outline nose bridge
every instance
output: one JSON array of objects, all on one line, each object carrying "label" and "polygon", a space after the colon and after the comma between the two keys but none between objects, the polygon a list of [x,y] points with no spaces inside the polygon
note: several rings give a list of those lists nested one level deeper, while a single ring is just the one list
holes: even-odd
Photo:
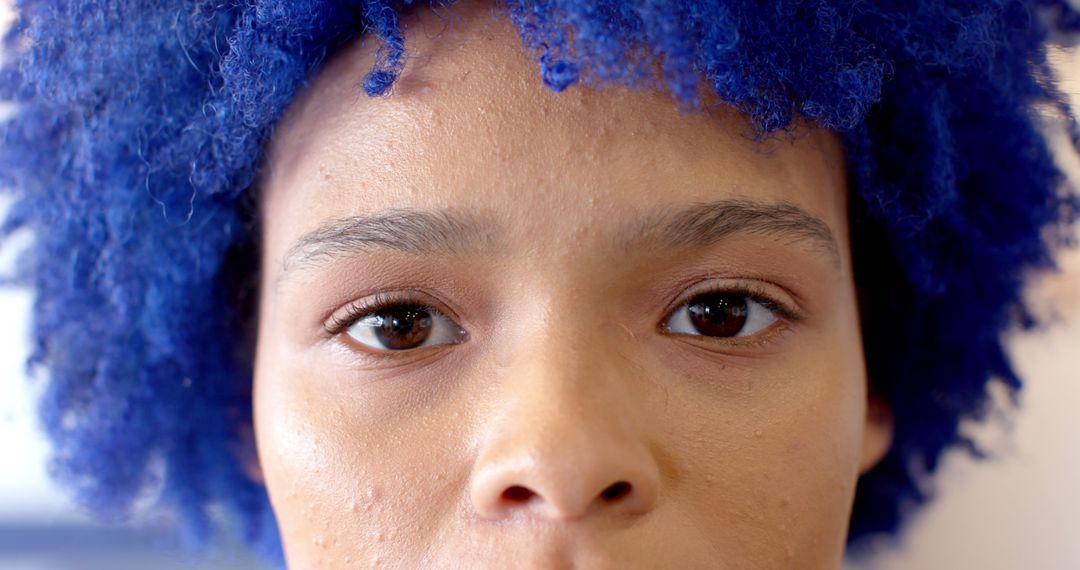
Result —
[{"label": "nose bridge", "polygon": [[627,396],[629,381],[612,362],[611,349],[591,342],[588,349],[560,341],[542,343],[529,357],[504,370],[503,386],[505,402],[504,433],[514,433],[518,441],[535,447],[538,452],[557,453],[548,447],[556,443],[563,452],[582,447],[593,447],[602,442],[628,443],[635,438],[635,407]]},{"label": "nose bridge", "polygon": [[658,493],[659,471],[643,431],[637,402],[631,395],[635,386],[606,326],[559,325],[556,319],[555,326],[541,325],[529,339],[527,348],[513,351],[518,356],[497,371],[498,403],[479,450],[472,483],[472,499],[477,512],[486,518],[499,518],[520,513],[553,518],[577,518],[593,513],[642,513],[651,509]]}]

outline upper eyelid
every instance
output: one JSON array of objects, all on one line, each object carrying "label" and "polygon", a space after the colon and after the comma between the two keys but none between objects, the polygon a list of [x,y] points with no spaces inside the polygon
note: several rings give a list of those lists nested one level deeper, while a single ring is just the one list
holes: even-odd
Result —
[{"label": "upper eyelid", "polygon": [[[665,310],[662,322],[666,322],[674,313],[699,296],[715,292],[730,292],[744,295],[753,300],[762,304],[767,308],[775,312],[779,311],[779,317],[794,322],[803,321],[806,317],[805,311],[797,305],[794,299],[790,302],[778,299],[756,283],[740,279],[733,279],[728,282],[723,282],[714,278],[701,281],[687,289]],[[768,285],[783,290],[783,288],[772,284]]]},{"label": "upper eyelid", "polygon": [[[398,305],[414,304],[430,308],[441,316],[450,320],[457,326],[461,326],[458,318],[453,311],[447,309],[442,301],[431,295],[415,289],[379,291],[349,302],[335,310],[323,320],[323,330],[327,335],[332,336],[342,333],[361,318],[386,307],[392,307]],[[383,300],[374,300],[381,297]],[[371,298],[373,301],[364,301]]]},{"label": "upper eyelid", "polygon": [[[336,309],[324,319],[322,328],[329,337],[343,332],[361,318],[382,308],[399,304],[415,304],[429,307],[443,317],[452,321],[456,326],[465,328],[457,314],[435,295],[418,289],[406,289],[402,290],[381,290],[352,301]],[[797,322],[805,319],[805,312],[792,301],[786,302],[771,294],[754,281],[736,278],[726,280],[718,278],[710,278],[704,280],[700,280],[675,298],[662,313],[661,325],[671,318],[675,311],[683,307],[698,296],[713,292],[729,292],[742,294],[762,304],[771,311],[780,312],[779,317],[790,321]],[[382,296],[383,301],[365,302],[365,299],[374,299]],[[768,286],[778,288],[786,293],[786,289],[771,283]],[[348,324],[334,322],[337,320],[349,320]],[[347,314],[339,317],[343,312]]]}]

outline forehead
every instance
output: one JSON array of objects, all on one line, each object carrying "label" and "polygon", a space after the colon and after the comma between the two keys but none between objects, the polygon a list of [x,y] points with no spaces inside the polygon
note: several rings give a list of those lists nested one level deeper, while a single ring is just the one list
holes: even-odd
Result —
[{"label": "forehead", "polygon": [[407,18],[406,44],[411,58],[389,96],[371,99],[359,88],[380,44],[373,37],[358,41],[331,59],[282,120],[268,150],[261,195],[268,241],[294,239],[330,219],[361,215],[390,207],[491,212],[524,235],[572,233],[586,227],[599,232],[609,222],[634,216],[635,212],[723,198],[745,198],[793,204],[826,222],[846,249],[846,200],[841,148],[836,135],[820,129],[803,128],[792,140],[783,138],[758,144],[748,138],[749,126],[738,113],[723,105],[712,105],[706,112],[686,113],[663,93],[614,87],[599,90],[576,86],[557,94],[543,86],[531,55],[524,51],[515,30],[502,15],[462,5],[453,18],[437,18],[424,9]]}]

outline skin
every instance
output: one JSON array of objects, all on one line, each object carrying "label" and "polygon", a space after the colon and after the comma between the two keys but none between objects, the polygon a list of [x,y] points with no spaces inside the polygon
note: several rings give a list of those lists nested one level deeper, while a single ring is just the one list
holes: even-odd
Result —
[{"label": "skin", "polygon": [[[439,18],[426,9],[405,18],[411,61],[390,96],[371,99],[358,87],[378,42],[359,42],[333,58],[289,110],[272,139],[261,183],[263,267],[255,378],[255,431],[261,472],[271,496],[290,568],[839,568],[857,478],[880,459],[892,441],[889,415],[868,399],[846,218],[846,184],[842,150],[835,134],[806,126],[793,138],[753,144],[744,118],[723,105],[686,115],[664,94],[623,89],[548,91],[505,16],[466,2]],[[326,320],[348,321],[350,305],[369,302],[375,294],[397,295],[438,310],[464,332],[455,343],[380,351],[343,332],[327,332]],[[832,240],[745,226],[718,234],[704,244],[669,244],[647,231],[696,203],[717,205],[712,225],[723,225],[741,206],[786,208],[816,219]],[[747,336],[722,337],[672,331],[668,319],[702,292],[745,287],[798,315],[796,320],[764,308],[768,327]],[[467,243],[447,242],[447,226],[429,251],[372,245],[362,223],[390,211],[461,218]],[[383,240],[409,238],[408,229]]]}]

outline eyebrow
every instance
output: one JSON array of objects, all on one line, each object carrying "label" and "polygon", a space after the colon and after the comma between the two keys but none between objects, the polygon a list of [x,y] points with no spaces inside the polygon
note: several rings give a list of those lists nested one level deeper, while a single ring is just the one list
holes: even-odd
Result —
[{"label": "eyebrow", "polygon": [[[473,216],[447,210],[389,209],[373,214],[335,219],[301,237],[283,257],[281,279],[299,266],[316,265],[334,258],[379,250],[390,250],[419,255],[460,255],[492,249],[497,243],[504,243],[505,229]],[[621,228],[615,235],[615,248],[626,255],[640,250],[653,251],[705,247],[738,233],[758,234],[804,245],[828,258],[836,267],[840,266],[840,251],[834,234],[823,221],[791,203],[765,203],[742,199],[725,199],[716,201],[691,203],[675,209],[661,208]]]},{"label": "eyebrow", "polygon": [[676,210],[662,209],[652,213],[622,232],[617,240],[620,250],[627,253],[638,250],[660,250],[703,247],[718,242],[736,233],[746,233],[771,237],[790,243],[807,245],[813,252],[823,254],[837,269],[842,264],[838,240],[825,222],[795,205],[787,202],[765,203],[743,199],[726,199],[717,201],[692,203]]},{"label": "eyebrow", "polygon": [[494,236],[490,235],[490,226],[471,216],[446,210],[388,209],[371,215],[354,216],[335,219],[301,237],[285,254],[282,264],[282,276],[299,266],[315,265],[333,258],[377,250],[391,250],[420,255],[460,255],[488,248],[495,243]]}]

